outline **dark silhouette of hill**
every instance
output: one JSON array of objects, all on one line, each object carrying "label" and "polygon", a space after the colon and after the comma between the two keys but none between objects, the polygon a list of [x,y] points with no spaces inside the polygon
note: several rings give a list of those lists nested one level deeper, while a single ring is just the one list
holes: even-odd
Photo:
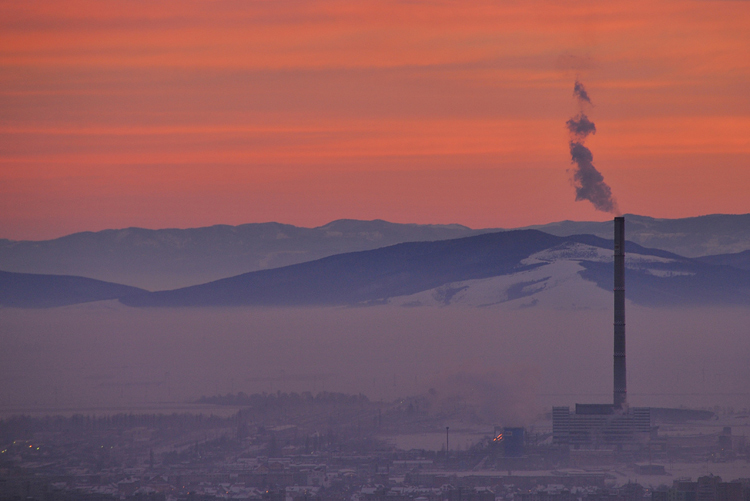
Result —
[{"label": "dark silhouette of hill", "polygon": [[[53,307],[117,298],[125,305],[145,307],[240,306],[317,306],[382,304],[393,298],[441,288],[443,294],[465,290],[467,281],[502,276],[511,276],[505,296],[507,301],[522,298],[544,290],[549,277],[530,280],[523,272],[546,266],[560,259],[576,261],[584,268],[579,275],[609,292],[612,288],[612,263],[605,258],[611,253],[612,241],[590,235],[556,236],[535,230],[514,230],[449,240],[426,242],[409,242],[372,250],[340,254],[290,266],[252,272],[185,288],[150,293],[133,287],[76,276],[31,274],[0,272],[0,305],[33,308]],[[750,304],[750,271],[683,257],[663,250],[646,248],[628,241],[626,247],[628,255],[636,257],[628,265],[626,284],[629,299],[638,303],[655,306]],[[531,256],[540,253],[551,257],[526,261]],[[546,276],[547,268],[542,268],[540,276]],[[443,303],[452,303],[449,296]]]},{"label": "dark silhouette of hill", "polygon": [[713,265],[723,265],[745,270],[750,270],[750,250],[734,253],[703,256],[695,259],[702,262]]},{"label": "dark silhouette of hill", "polygon": [[187,288],[138,295],[122,300],[125,304],[137,306],[266,305],[271,306],[356,304],[423,291],[449,282],[495,276],[527,268],[518,266],[521,260],[533,253],[555,245],[561,239],[538,231],[523,230],[488,234],[459,239],[430,242],[410,242],[374,250],[336,255],[310,262],[269,270],[262,270]]},{"label": "dark silhouette of hill", "polygon": [[[451,283],[517,273],[541,266],[546,263],[522,264],[523,260],[533,254],[548,249],[574,243],[610,250],[613,242],[590,235],[558,237],[534,230],[517,230],[435,242],[411,242],[374,250],[332,256],[315,261],[269,270],[257,271],[188,288],[127,296],[119,301],[132,306],[184,307],[195,306],[303,306],[377,304],[390,298],[417,293]],[[628,298],[639,303],[654,305],[719,304],[748,304],[750,297],[750,273],[725,267],[713,266],[660,250],[649,249],[628,241],[627,252],[660,258],[642,269],[629,269],[627,278]],[[606,290],[612,290],[612,264],[582,259],[581,263],[586,270],[581,275]]]},{"label": "dark silhouette of hill", "polygon": [[46,308],[120,298],[131,294],[144,293],[143,289],[76,276],[29,274],[0,271],[0,305],[4,306],[28,308]]},{"label": "dark silhouette of hill", "polygon": [[[382,221],[338,220],[316,228],[304,228],[278,223],[263,223],[234,226],[222,225],[201,228],[152,230],[137,228],[78,233],[47,241],[14,241],[0,239],[0,268],[11,272],[82,276],[154,290],[174,289],[204,283],[253,271],[283,267],[338,254],[375,249],[406,242],[446,240],[502,231],[498,229],[475,230],[459,225],[433,225],[399,224]],[[650,248],[658,248],[689,257],[724,254],[736,253],[750,249],[750,215],[725,215],[717,214],[683,219],[660,219],[635,215],[627,215],[628,240]],[[531,227],[557,236],[591,234],[607,239],[612,238],[612,220],[602,222],[586,222],[564,221]],[[740,257],[731,262],[708,262],[742,267]]]},{"label": "dark silhouette of hill", "polygon": [[[724,305],[750,305],[750,272],[725,266],[713,266],[694,261],[682,262],[677,266],[665,264],[660,267],[664,275],[653,275],[653,266],[650,272],[629,268],[626,272],[626,283],[627,297],[637,303],[649,306]],[[613,276],[611,263],[590,262],[582,261],[585,271],[581,272],[582,277],[595,283],[604,290],[613,290]]]}]

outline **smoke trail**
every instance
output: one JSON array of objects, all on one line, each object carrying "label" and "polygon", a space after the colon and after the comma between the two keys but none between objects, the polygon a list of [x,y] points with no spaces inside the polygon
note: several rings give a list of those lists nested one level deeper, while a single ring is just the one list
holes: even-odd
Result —
[{"label": "smoke trail", "polygon": [[590,134],[596,134],[596,127],[594,123],[590,121],[585,114],[582,113],[567,121],[566,125],[570,133],[578,139],[582,141]]},{"label": "smoke trail", "polygon": [[574,94],[580,106],[580,113],[566,122],[566,126],[571,135],[569,145],[572,162],[577,166],[573,174],[573,181],[576,191],[576,201],[589,200],[597,210],[612,213],[619,214],[617,204],[612,195],[611,188],[605,183],[602,175],[593,164],[593,156],[591,152],[583,143],[589,134],[596,134],[596,125],[589,120],[583,110],[584,104],[592,104],[582,82],[576,81],[574,87]]},{"label": "smoke trail", "polygon": [[576,142],[570,141],[570,148],[572,161],[577,164],[577,168],[574,173],[573,177],[576,190],[576,201],[589,200],[594,206],[598,210],[611,213],[618,213],[617,205],[612,196],[611,188],[605,183],[602,175],[595,167],[592,162],[593,158],[591,151],[580,142]]},{"label": "smoke trail", "polygon": [[587,102],[591,105],[591,101],[582,83],[576,80],[574,87],[574,94],[579,101],[583,101]]}]

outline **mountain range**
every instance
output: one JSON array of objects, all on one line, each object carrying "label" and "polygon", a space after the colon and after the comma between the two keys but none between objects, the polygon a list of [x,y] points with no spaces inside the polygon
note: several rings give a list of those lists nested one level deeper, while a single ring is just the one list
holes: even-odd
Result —
[{"label": "mountain range", "polygon": [[[51,240],[39,241],[17,241],[0,239],[0,269],[11,272],[79,276],[152,290],[172,289],[195,285],[254,271],[277,268],[310,261],[333,255],[380,248],[406,242],[445,240],[503,231],[499,228],[473,229],[459,225],[434,225],[400,224],[383,221],[338,220],[316,228],[304,228],[278,223],[261,223],[236,226],[220,225],[200,228],[155,230],[134,228],[77,233]],[[750,269],[750,244],[750,214],[742,215],[713,215],[680,219],[660,219],[626,214],[628,240],[648,248],[657,248],[688,257],[699,257],[704,263],[729,265],[741,269]],[[611,240],[613,228],[611,220],[603,222],[585,222],[565,221],[530,227],[557,236],[588,234]]]},{"label": "mountain range", "polygon": [[[190,287],[154,292],[78,277],[8,273],[0,274],[0,302],[8,306],[45,307],[114,298],[126,305],[136,307],[256,306],[361,306],[387,304],[407,307],[460,305],[482,307],[505,304],[520,308],[536,306],[540,302],[556,301],[555,307],[611,307],[612,273],[612,241],[590,235],[556,236],[536,230],[512,230],[447,240],[403,243],[372,250],[340,254],[289,266],[251,272]],[[684,257],[663,250],[646,248],[632,242],[626,242],[627,290],[629,300],[643,305],[664,306],[750,304],[750,271]],[[64,296],[65,287],[70,288],[70,296]]]},{"label": "mountain range", "polygon": [[[750,214],[734,215],[718,214],[676,219],[662,219],[630,214],[626,214],[627,230],[627,239],[645,247],[662,249],[687,257],[695,257],[720,254],[734,254],[750,249]],[[565,221],[526,227],[532,229],[537,229],[554,235],[565,236],[580,234],[590,234],[609,239],[613,233],[613,220],[601,222],[587,222]]]},{"label": "mountain range", "polygon": [[223,225],[185,229],[158,229],[129,228],[77,233],[51,240],[39,241],[16,241],[0,239],[0,269],[11,272],[82,276],[154,290],[169,289],[193,285],[252,271],[281,267],[342,253],[373,249],[409,241],[433,241],[474,235],[498,230],[475,230],[459,225],[433,225],[399,224],[379,220],[371,221],[338,220],[317,228],[305,228],[277,223],[260,223],[235,226]]},{"label": "mountain range", "polygon": [[[374,250],[335,255],[314,261],[273,269],[252,272],[208,283],[175,290],[130,295],[120,299],[125,305],[171,307],[202,306],[303,306],[368,305],[392,302],[403,306],[444,305],[461,302],[474,306],[488,306],[526,298],[558,287],[571,279],[571,267],[579,278],[608,291],[612,290],[612,242],[592,235],[555,236],[536,230],[515,230],[433,242],[409,242]],[[648,249],[628,241],[626,246],[628,275],[628,298],[637,303],[655,306],[670,306],[704,304],[750,304],[750,272],[720,265],[712,265],[657,249]]]}]

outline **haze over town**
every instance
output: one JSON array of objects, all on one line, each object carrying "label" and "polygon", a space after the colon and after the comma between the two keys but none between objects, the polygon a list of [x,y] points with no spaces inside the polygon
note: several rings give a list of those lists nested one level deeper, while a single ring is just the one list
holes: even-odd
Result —
[{"label": "haze over town", "polygon": [[750,2],[662,0],[623,3],[363,0],[164,2],[37,1],[0,4],[0,500],[213,500],[750,501],[750,96]]}]

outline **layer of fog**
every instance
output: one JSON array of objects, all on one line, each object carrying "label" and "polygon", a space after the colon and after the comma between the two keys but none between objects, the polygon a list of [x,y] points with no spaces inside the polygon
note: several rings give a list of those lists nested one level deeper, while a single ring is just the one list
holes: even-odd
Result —
[{"label": "layer of fog", "polygon": [[[363,393],[372,399],[391,399],[428,392],[431,387],[444,402],[464,401],[489,418],[522,423],[553,405],[610,401],[612,384],[612,317],[610,309],[578,311],[391,307],[307,309],[131,309],[111,302],[47,310],[0,309],[0,411],[4,414],[44,409],[51,411],[70,409],[134,409],[153,404],[180,403],[215,394],[290,391]],[[747,336],[750,308],[658,310],[628,305],[628,386],[631,405],[708,407],[715,405],[750,408],[750,340]]]}]

